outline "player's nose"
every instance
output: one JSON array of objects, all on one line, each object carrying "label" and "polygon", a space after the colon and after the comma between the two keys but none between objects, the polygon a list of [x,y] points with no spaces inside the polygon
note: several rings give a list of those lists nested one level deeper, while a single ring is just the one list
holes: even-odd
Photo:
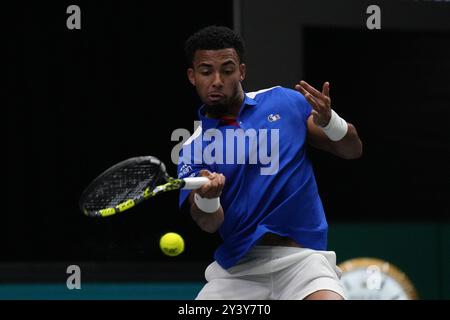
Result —
[{"label": "player's nose", "polygon": [[219,88],[223,86],[223,83],[222,78],[219,72],[215,72],[214,75],[212,85],[215,88]]}]

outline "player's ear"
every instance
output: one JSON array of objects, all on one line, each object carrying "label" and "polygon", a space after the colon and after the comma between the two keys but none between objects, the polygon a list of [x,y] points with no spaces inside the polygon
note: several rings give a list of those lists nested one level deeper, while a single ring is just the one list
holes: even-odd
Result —
[{"label": "player's ear", "polygon": [[194,87],[196,84],[195,78],[194,76],[194,72],[193,68],[188,68],[187,71],[187,75],[190,82]]},{"label": "player's ear", "polygon": [[239,65],[240,75],[240,81],[243,81],[245,79],[246,73],[246,66],[245,64],[241,64]]}]

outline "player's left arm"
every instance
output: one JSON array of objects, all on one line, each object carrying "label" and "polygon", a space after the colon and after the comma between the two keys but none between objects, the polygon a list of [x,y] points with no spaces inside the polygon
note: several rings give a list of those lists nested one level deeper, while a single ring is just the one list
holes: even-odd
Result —
[{"label": "player's left arm", "polygon": [[[321,92],[317,90],[304,81],[300,81],[295,87],[296,90],[303,94],[313,109],[307,121],[308,131],[308,142],[313,146],[317,148],[331,153],[342,158],[349,159],[354,159],[359,158],[362,154],[362,143],[359,137],[356,129],[354,125],[347,122],[347,130],[344,132],[342,126],[335,129],[334,120],[330,123],[332,116],[331,101],[329,93],[329,83],[325,82]],[[335,130],[327,135],[324,130]],[[335,121],[345,121],[341,118]],[[336,112],[333,117],[338,117]],[[333,138],[332,140],[329,135]]]}]

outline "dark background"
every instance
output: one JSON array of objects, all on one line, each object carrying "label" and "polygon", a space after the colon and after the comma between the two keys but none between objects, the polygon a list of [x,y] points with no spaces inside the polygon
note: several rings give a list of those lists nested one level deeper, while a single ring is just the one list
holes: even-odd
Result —
[{"label": "dark background", "polygon": [[325,79],[331,83],[331,95],[335,110],[347,120],[355,125],[364,144],[364,156],[356,161],[343,161],[333,156],[312,150],[311,154],[316,170],[316,175],[324,204],[331,222],[364,222],[368,221],[393,222],[448,221],[450,210],[448,198],[450,187],[450,136],[448,132],[450,125],[450,31],[434,31],[390,29],[374,32],[348,27],[332,28],[305,26],[303,30],[304,66],[305,77],[318,87]]},{"label": "dark background", "polygon": [[[187,215],[179,212],[176,192],[165,194],[126,214],[100,220],[86,218],[77,207],[79,195],[90,180],[112,164],[132,156],[149,154],[157,156],[167,164],[169,173],[176,175],[175,165],[171,165],[170,154],[175,143],[170,140],[172,131],[177,128],[192,130],[199,102],[186,77],[183,43],[191,33],[208,24],[233,26],[233,1],[152,2],[124,1],[78,1],[76,2],[34,3],[22,2],[8,9],[6,76],[7,139],[6,156],[7,206],[3,211],[2,262],[94,261],[163,262],[174,261],[161,253],[158,246],[159,237],[167,231],[179,232],[186,239],[186,252],[176,258],[176,262],[211,261],[214,249],[220,242],[219,236],[202,233]],[[296,24],[303,35],[301,39],[291,38],[292,43],[301,48],[302,56],[291,64],[301,66],[295,73],[319,88],[323,81],[330,81],[333,103],[337,112],[357,127],[364,144],[363,159],[347,161],[310,149],[320,190],[330,222],[396,222],[401,221],[448,222],[450,210],[447,199],[450,190],[449,157],[450,29],[390,28],[368,32],[362,18],[359,26]],[[252,41],[250,25],[243,23],[241,32],[249,45],[248,73],[259,74],[281,62]],[[82,30],[67,30],[65,9],[71,4],[80,5],[82,13]],[[295,85],[274,77],[277,72],[268,72],[264,77],[274,84]],[[244,87],[254,91],[259,82],[250,76]],[[340,8],[351,12],[353,2]],[[268,20],[266,28],[278,28]],[[257,51],[261,58],[251,59]],[[412,6],[422,4],[402,1]],[[291,59],[284,62],[288,70]],[[433,21],[430,15],[423,20]],[[251,14],[258,16],[257,8]]]},{"label": "dark background", "polygon": [[[76,3],[81,7],[82,30],[67,30],[66,25],[66,7],[72,3],[24,3],[13,8],[7,49],[8,131],[7,148],[8,208],[4,213],[6,241],[3,245],[1,259],[6,262],[14,261],[115,260],[160,260],[169,259],[159,251],[158,238],[167,231],[180,232],[186,239],[186,253],[176,259],[212,259],[213,237],[201,232],[188,217],[178,211],[177,193],[163,195],[126,215],[99,220],[89,219],[78,210],[79,196],[90,180],[111,165],[129,157],[147,154],[157,156],[168,165],[168,173],[176,176],[176,166],[171,164],[170,153],[176,142],[170,142],[172,131],[177,128],[186,128],[191,131],[199,102],[186,77],[186,67],[183,48],[186,38],[201,27],[211,24],[232,26],[232,3],[203,1],[189,2],[87,1]],[[204,252],[204,245],[210,251]]]}]

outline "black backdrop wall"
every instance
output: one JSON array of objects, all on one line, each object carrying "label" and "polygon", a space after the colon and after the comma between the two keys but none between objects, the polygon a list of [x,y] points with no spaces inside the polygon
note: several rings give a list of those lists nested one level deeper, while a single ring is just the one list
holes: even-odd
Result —
[{"label": "black backdrop wall", "polygon": [[[7,106],[8,142],[6,152],[8,163],[8,208],[3,211],[3,234],[6,238],[0,259],[5,261],[98,260],[166,259],[159,250],[158,238],[167,231],[180,232],[186,239],[186,254],[178,257],[178,261],[185,259],[211,259],[215,237],[202,233],[187,216],[178,212],[177,193],[165,195],[125,216],[102,220],[87,219],[79,210],[77,204],[81,192],[90,180],[112,164],[132,156],[152,154],[169,164],[169,174],[176,175],[176,167],[170,164],[171,148],[177,143],[170,140],[173,129],[182,127],[192,131],[198,100],[186,77],[186,68],[183,49],[184,42],[191,33],[208,24],[232,26],[232,2],[188,1],[79,1],[72,2],[22,3],[8,11],[12,17],[8,27],[7,64],[8,101]],[[81,7],[81,30],[68,30],[66,26],[66,7],[75,3]]]},{"label": "black backdrop wall", "polygon": [[[185,75],[183,44],[188,35],[207,24],[219,24],[233,27],[232,1],[152,2],[77,1],[82,13],[82,30],[66,29],[66,7],[72,3],[22,3],[9,10],[6,70],[7,74],[7,146],[4,152],[7,158],[7,205],[2,214],[2,261],[170,261],[158,249],[158,238],[167,231],[180,232],[186,240],[186,253],[178,257],[177,262],[211,260],[214,248],[220,241],[219,237],[201,232],[188,216],[179,212],[176,194],[166,194],[126,215],[100,220],[87,219],[77,208],[79,195],[88,182],[107,167],[128,157],[147,154],[156,155],[169,165],[172,147],[177,143],[170,140],[172,130],[184,127],[191,131],[199,102]],[[375,34],[369,39],[354,30],[336,30],[302,26],[305,38],[292,46],[303,45],[303,59],[293,63],[304,66],[300,75],[318,86],[325,79],[339,84],[332,89],[333,98],[353,120],[362,134],[367,150],[361,162],[342,162],[322,153],[312,153],[320,188],[331,222],[348,221],[395,221],[409,219],[423,221],[448,221],[448,123],[448,66],[449,48],[448,33],[431,33],[432,37],[392,32]],[[265,71],[265,64],[257,65],[250,54],[249,69],[255,80],[249,83],[249,89]],[[415,105],[415,113],[404,106],[400,109],[383,110],[384,102],[389,99]],[[369,77],[366,72],[377,71],[398,69],[402,77]],[[380,108],[367,113],[356,102],[346,103],[349,99],[360,101],[367,99]],[[425,88],[430,95],[418,104],[412,93],[424,89],[420,82],[430,84]],[[244,35],[263,33],[244,23]],[[391,90],[380,93],[373,88],[383,88],[379,81],[387,81]],[[259,50],[260,58],[270,67],[272,57]],[[254,45],[256,36],[248,39],[254,52],[260,47]],[[333,59],[328,61],[328,48],[335,48]],[[380,49],[371,53],[364,50],[370,45]],[[402,83],[400,79],[412,79],[413,85]],[[260,18],[255,10],[253,15],[240,18]],[[273,77],[274,84],[287,84]],[[378,61],[366,62],[375,56],[379,57]],[[264,26],[277,28],[281,23]],[[391,46],[399,51],[383,50]],[[357,74],[348,72],[347,64]],[[175,174],[175,165],[168,172]],[[367,84],[358,80],[364,76]],[[353,51],[355,43],[361,45]],[[278,22],[288,20],[278,17]],[[432,76],[434,82],[426,82]]]},{"label": "black backdrop wall", "polygon": [[332,97],[335,108],[348,121],[355,124],[364,143],[364,156],[356,161],[344,161],[325,153],[310,149],[316,171],[316,176],[321,189],[321,194],[330,222],[359,222],[368,221],[391,222],[449,221],[450,207],[447,200],[450,188],[450,137],[447,132],[450,122],[450,31],[436,31],[389,29],[373,33],[357,28],[332,28],[305,26],[303,30],[304,66],[305,77],[313,83],[320,84],[325,78],[333,84]]},{"label": "black backdrop wall", "polygon": [[[383,223],[402,222],[446,222],[450,216],[450,209],[447,199],[450,188],[450,136],[447,131],[450,125],[450,6],[448,2],[411,0],[387,1],[381,0],[376,2],[363,0],[354,1],[306,0],[300,1],[280,0],[275,4],[270,0],[239,0],[238,27],[246,39],[248,62],[247,88],[253,90],[276,85],[292,86],[302,78],[320,88],[324,81],[330,81],[333,108],[347,120],[356,125],[364,144],[364,155],[356,161],[346,161],[316,150],[310,150],[321,196],[330,222],[379,222]],[[380,30],[369,30],[366,25],[368,7],[375,4],[380,7]]]}]

